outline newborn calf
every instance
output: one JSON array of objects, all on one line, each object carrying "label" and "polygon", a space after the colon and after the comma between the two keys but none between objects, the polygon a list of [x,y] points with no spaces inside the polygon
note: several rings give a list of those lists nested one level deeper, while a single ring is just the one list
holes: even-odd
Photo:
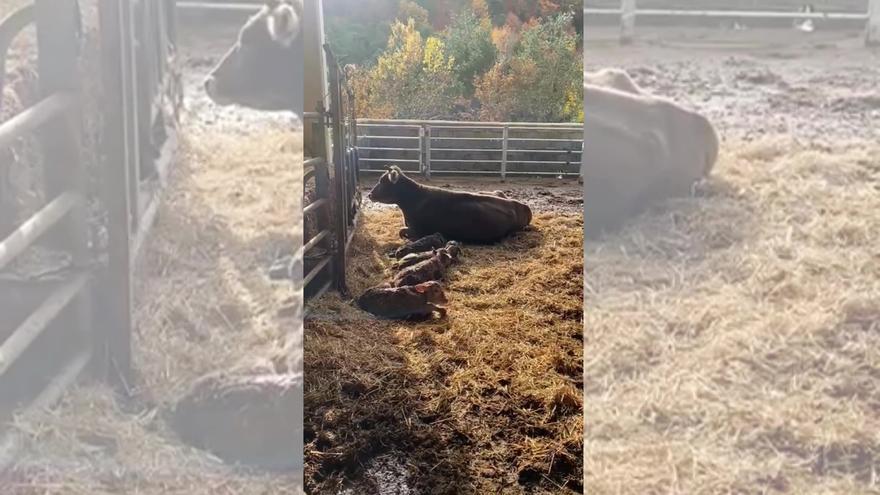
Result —
[{"label": "newborn calf", "polygon": [[[430,251],[416,253],[412,253],[405,256],[393,264],[392,268],[396,270],[401,270],[431,258],[435,255],[437,251],[435,248]],[[445,249],[452,256],[453,260],[457,259],[461,252],[460,244],[456,241],[449,241],[443,249]]]},{"label": "newborn calf", "polygon": [[437,248],[441,248],[447,242],[443,235],[439,233],[434,233],[436,234],[429,235],[408,243],[394,251],[393,257],[399,259],[409,254],[430,251]]},{"label": "newborn calf", "polygon": [[360,308],[376,316],[392,319],[405,319],[417,317],[430,317],[434,311],[439,312],[441,317],[446,317],[446,308],[442,306],[448,302],[440,282],[430,281],[424,283],[401,287],[389,287],[385,285],[369,288],[357,299],[357,303]]},{"label": "newborn calf", "polygon": [[393,279],[392,285],[398,287],[420,284],[424,282],[442,280],[444,277],[446,269],[452,262],[453,258],[446,248],[442,248],[435,251],[434,255],[429,259],[419,262],[400,271]]}]

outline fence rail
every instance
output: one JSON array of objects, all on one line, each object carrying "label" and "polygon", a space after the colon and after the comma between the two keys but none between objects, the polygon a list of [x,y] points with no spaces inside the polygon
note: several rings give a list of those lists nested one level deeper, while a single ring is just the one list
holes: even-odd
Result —
[{"label": "fence rail", "polygon": [[[326,56],[327,90],[329,97],[329,108],[325,108],[324,98],[317,103],[317,111],[303,113],[304,121],[313,128],[311,148],[321,155],[304,161],[304,190],[314,190],[313,199],[310,203],[304,204],[303,215],[307,222],[314,219],[314,234],[307,231],[302,250],[304,265],[303,286],[306,300],[315,299],[332,287],[344,294],[347,290],[345,271],[346,255],[355,231],[360,209],[360,195],[358,189],[359,165],[356,147],[358,128],[354,115],[354,101],[346,80],[329,46],[325,44],[322,48]],[[307,305],[305,315],[311,311]]]},{"label": "fence rail", "polygon": [[[10,274],[4,275],[0,299],[3,315],[0,319],[0,392],[0,410],[4,416],[16,407],[55,400],[61,394],[56,389],[57,384],[66,385],[77,378],[91,359],[94,334],[90,295],[94,275],[87,268],[90,264],[85,196],[86,170],[79,158],[81,146],[79,104],[78,46],[80,41],[78,4],[75,0],[37,0],[3,19],[0,26],[0,89],[5,78],[5,60],[11,41],[27,26],[35,23],[37,32],[37,60],[40,91],[44,98],[0,125],[0,150],[12,145],[20,138],[31,135],[38,138],[43,152],[46,205],[23,222],[0,242],[0,271],[41,241],[70,257],[69,266],[63,271],[62,280],[51,288],[45,287],[34,295],[35,307],[9,307],[33,281]],[[65,325],[64,339],[74,338],[74,342],[56,347],[36,344],[70,307],[76,313]],[[0,471],[10,458],[4,450],[0,455]],[[62,370],[53,370],[43,363],[62,364]],[[4,436],[4,446],[10,442],[9,437]],[[43,383],[42,388],[33,387],[34,383]]]},{"label": "fence rail", "polygon": [[[42,99],[0,125],[0,150],[14,145],[28,134],[37,137],[43,152],[46,204],[0,240],[0,355],[0,422],[17,409],[49,406],[87,369],[96,377],[127,387],[130,382],[131,291],[133,266],[154,216],[176,146],[175,131],[182,96],[177,56],[174,0],[99,0],[100,42],[103,74],[88,74],[84,77],[102,77],[101,141],[90,155],[101,156],[102,163],[81,164],[82,138],[80,47],[84,46],[78,0],[37,0],[0,21],[0,87],[5,78],[5,60],[10,43],[26,26],[36,25],[38,77]],[[107,212],[108,247],[90,246],[86,187],[89,169],[100,173],[103,193],[100,203]],[[54,275],[6,272],[6,267],[29,252],[39,243],[68,256],[69,262],[58,270],[50,270]],[[15,458],[16,435],[0,431],[0,472]]]},{"label": "fence rail", "polygon": [[497,175],[504,179],[510,176],[575,176],[579,174],[583,141],[583,129],[581,124],[562,123],[481,122],[413,120],[393,120],[359,119],[357,123],[362,132],[357,141],[361,172],[383,172],[386,165],[396,165],[406,172],[423,174],[427,179],[434,175]]},{"label": "fence rail", "polygon": [[[865,23],[865,44],[871,46],[880,44],[880,0],[868,0],[867,10],[860,12],[833,11],[811,12],[784,11],[778,10],[751,10],[740,8],[723,9],[719,8],[700,9],[682,8],[637,8],[637,0],[620,0],[620,8],[604,7],[585,7],[583,11],[585,20],[590,16],[619,16],[621,29],[620,39],[622,43],[630,43],[634,38],[636,17],[708,18],[725,19],[800,20],[814,19],[819,20],[856,21]],[[659,2],[651,2],[654,6]]]}]

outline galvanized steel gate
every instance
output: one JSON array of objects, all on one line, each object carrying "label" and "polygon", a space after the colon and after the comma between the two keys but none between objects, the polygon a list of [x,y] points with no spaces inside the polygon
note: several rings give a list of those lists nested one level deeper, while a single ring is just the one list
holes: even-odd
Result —
[{"label": "galvanized steel gate", "polygon": [[126,384],[131,373],[132,291],[132,274],[147,235],[154,222],[170,165],[175,155],[178,114],[182,101],[182,87],[176,37],[177,22],[175,0],[100,0],[102,44],[106,96],[102,145],[105,159],[104,202],[107,212],[107,267],[101,288],[103,330],[106,338],[106,359],[109,376]]},{"label": "galvanized steel gate", "polygon": [[[159,199],[175,149],[175,129],[182,96],[176,57],[174,0],[99,0],[102,74],[81,74],[79,66],[83,24],[77,0],[36,0],[0,22],[0,73],[5,74],[5,59],[10,43],[26,26],[36,23],[40,101],[0,125],[0,151],[30,134],[38,136],[43,151],[46,205],[0,241],[0,272],[40,244],[69,257],[69,263],[51,277],[0,278],[0,338],[0,415],[3,422],[15,408],[48,406],[87,369],[125,388],[130,382],[130,358],[132,269],[157,210]],[[82,128],[83,78],[102,77],[100,144],[94,154],[102,163],[81,163],[84,147]],[[107,217],[97,229],[107,231],[106,242],[89,238],[88,200],[97,199]],[[13,459],[20,439],[13,434],[0,435],[0,470]],[[89,198],[86,184],[90,169],[98,175],[102,190],[100,198]]]},{"label": "galvanized steel gate", "polygon": [[[63,390],[85,370],[93,355],[95,337],[90,300],[93,284],[88,236],[85,166],[79,159],[81,146],[80,85],[78,66],[81,26],[76,0],[36,0],[0,22],[0,60],[5,59],[11,42],[27,25],[36,24],[40,101],[0,125],[0,151],[9,148],[29,136],[36,136],[41,146],[45,180],[42,187],[47,203],[0,241],[0,361],[0,420],[5,424],[13,410],[23,406],[38,407],[54,402]],[[19,271],[5,270],[22,258],[35,253],[35,249],[46,250],[69,260],[51,276],[29,270]],[[0,470],[13,459],[19,439],[13,435],[2,435],[0,443]],[[5,75],[5,62],[0,67]]]},{"label": "galvanized steel gate", "polygon": [[323,46],[327,62],[330,108],[326,109],[323,102],[319,103],[317,112],[306,112],[305,120],[314,126],[312,149],[320,155],[304,162],[304,190],[310,190],[310,181],[314,181],[312,201],[304,205],[303,213],[304,219],[314,218],[315,234],[306,231],[303,245],[304,275],[303,283],[306,300],[318,297],[332,287],[344,294],[348,292],[345,277],[346,255],[355,231],[361,204],[361,196],[358,189],[359,169],[357,151],[357,126],[355,116],[354,99],[345,77],[328,45]]}]

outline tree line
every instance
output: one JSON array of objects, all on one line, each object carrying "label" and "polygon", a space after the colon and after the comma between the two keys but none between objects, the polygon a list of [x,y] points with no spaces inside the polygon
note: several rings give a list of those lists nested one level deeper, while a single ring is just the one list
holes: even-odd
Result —
[{"label": "tree line", "polygon": [[340,9],[327,15],[327,38],[337,56],[347,67],[359,117],[499,121],[582,122],[582,42],[579,0],[456,0],[434,1],[399,0],[394,10],[379,0],[372,0],[372,16],[393,13],[393,19],[371,19],[371,12]]}]

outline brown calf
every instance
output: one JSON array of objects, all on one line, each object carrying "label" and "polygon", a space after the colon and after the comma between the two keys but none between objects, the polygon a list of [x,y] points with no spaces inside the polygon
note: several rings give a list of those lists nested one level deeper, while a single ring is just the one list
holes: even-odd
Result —
[{"label": "brown calf", "polygon": [[431,316],[434,311],[440,312],[441,317],[446,317],[446,308],[442,306],[448,302],[440,282],[429,281],[424,283],[400,287],[378,286],[368,289],[357,299],[357,303],[360,308],[376,316],[392,319],[405,319]]}]

